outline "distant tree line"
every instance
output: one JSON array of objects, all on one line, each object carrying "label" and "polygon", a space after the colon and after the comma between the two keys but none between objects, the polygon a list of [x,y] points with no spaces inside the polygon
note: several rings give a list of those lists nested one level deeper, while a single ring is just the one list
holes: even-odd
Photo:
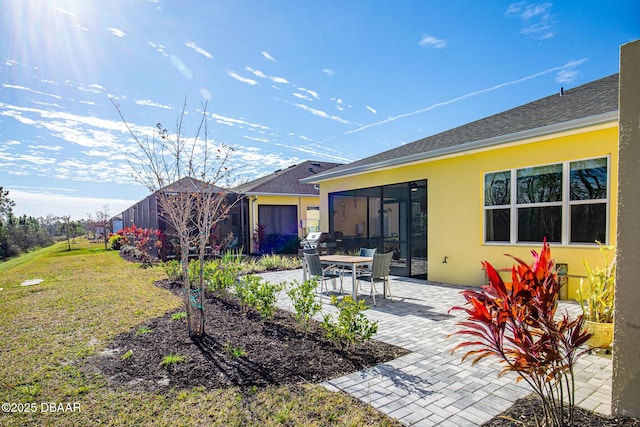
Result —
[{"label": "distant tree line", "polygon": [[56,217],[50,214],[45,218],[37,218],[25,215],[17,216],[13,213],[14,201],[9,198],[9,191],[0,186],[0,259],[4,260],[29,251],[35,248],[50,246],[57,236],[62,236],[68,240],[74,237],[85,233],[85,223],[81,221],[71,221],[70,217]]}]

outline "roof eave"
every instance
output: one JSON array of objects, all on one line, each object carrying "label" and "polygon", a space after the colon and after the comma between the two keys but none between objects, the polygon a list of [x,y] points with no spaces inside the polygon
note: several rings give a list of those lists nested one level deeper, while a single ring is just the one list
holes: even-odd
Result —
[{"label": "roof eave", "polygon": [[306,194],[284,193],[262,192],[243,192],[242,194],[246,195],[247,196],[262,196],[291,197],[319,197],[319,194]]},{"label": "roof eave", "polygon": [[333,172],[330,171],[300,180],[301,183],[310,184],[316,184],[324,181],[381,169],[408,163],[436,158],[480,149],[484,149],[497,145],[546,136],[552,134],[570,131],[582,128],[601,125],[618,120],[618,110],[610,112],[527,130],[469,142],[457,145],[387,160]]}]

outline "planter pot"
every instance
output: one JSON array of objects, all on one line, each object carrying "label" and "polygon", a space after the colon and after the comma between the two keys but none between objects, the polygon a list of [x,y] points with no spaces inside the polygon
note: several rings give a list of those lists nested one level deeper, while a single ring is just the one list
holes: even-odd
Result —
[{"label": "planter pot", "polygon": [[600,323],[589,321],[585,321],[584,325],[584,329],[593,335],[584,344],[591,348],[610,348],[613,341],[613,323]]}]

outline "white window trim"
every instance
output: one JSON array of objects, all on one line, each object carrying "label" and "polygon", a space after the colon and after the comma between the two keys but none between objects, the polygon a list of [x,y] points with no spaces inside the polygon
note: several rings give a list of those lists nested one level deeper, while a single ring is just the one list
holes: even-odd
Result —
[{"label": "white window trim", "polygon": [[[589,157],[561,162],[555,162],[544,164],[508,169],[503,169],[484,172],[482,176],[482,221],[483,244],[498,246],[509,245],[530,246],[540,242],[517,242],[517,209],[524,207],[540,207],[561,206],[562,223],[561,242],[549,242],[550,245],[575,247],[584,246],[591,247],[597,243],[570,243],[570,210],[572,205],[604,203],[606,207],[605,234],[605,245],[610,241],[610,226],[611,162],[610,154],[601,156]],[[556,202],[549,202],[522,204],[517,204],[517,170],[548,166],[562,164],[562,188],[563,200]],[[607,163],[607,197],[602,199],[578,200],[574,201],[570,200],[570,165],[575,162],[598,159],[605,158]],[[505,205],[485,206],[486,174],[504,172],[510,170],[510,203]],[[487,241],[486,230],[486,211],[495,209],[510,209],[510,241]]]}]

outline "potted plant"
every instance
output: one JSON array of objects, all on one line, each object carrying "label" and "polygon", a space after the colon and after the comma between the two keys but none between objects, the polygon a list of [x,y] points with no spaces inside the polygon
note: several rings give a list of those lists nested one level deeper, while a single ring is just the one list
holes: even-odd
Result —
[{"label": "potted plant", "polygon": [[587,261],[583,261],[586,272],[586,278],[581,279],[578,294],[579,300],[585,319],[585,328],[592,336],[585,344],[593,348],[609,348],[613,340],[614,305],[615,275],[616,264],[615,259],[609,260],[608,252],[614,250],[614,246],[607,246],[597,242],[600,246],[600,251],[604,256],[604,267],[592,268]]}]

